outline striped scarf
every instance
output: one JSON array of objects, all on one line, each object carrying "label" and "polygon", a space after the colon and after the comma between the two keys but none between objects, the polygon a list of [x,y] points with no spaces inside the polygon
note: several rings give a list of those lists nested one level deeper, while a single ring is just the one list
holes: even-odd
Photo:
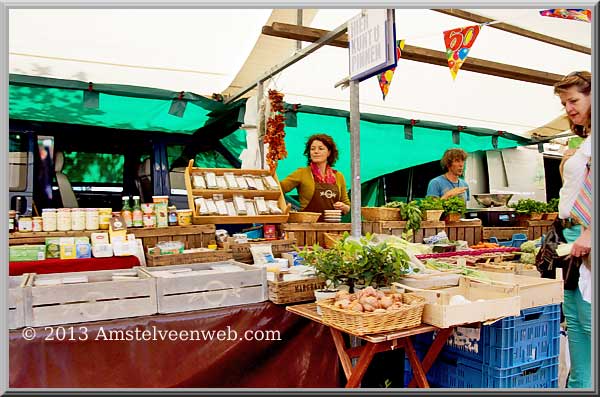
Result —
[{"label": "striped scarf", "polygon": [[582,187],[575,201],[571,212],[571,216],[576,219],[580,220],[582,227],[589,228],[591,221],[592,199],[591,169],[589,162],[587,165],[587,170]]}]

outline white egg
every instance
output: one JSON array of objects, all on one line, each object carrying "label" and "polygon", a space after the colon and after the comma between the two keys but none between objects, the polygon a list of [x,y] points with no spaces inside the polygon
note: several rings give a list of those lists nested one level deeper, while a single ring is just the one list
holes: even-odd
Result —
[{"label": "white egg", "polygon": [[469,302],[464,296],[460,295],[455,295],[450,298],[449,303],[451,305],[461,305]]}]

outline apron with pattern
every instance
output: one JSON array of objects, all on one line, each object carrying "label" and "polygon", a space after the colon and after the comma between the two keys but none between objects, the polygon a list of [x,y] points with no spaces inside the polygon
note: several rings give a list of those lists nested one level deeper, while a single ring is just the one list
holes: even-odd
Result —
[{"label": "apron with pattern", "polygon": [[321,214],[318,221],[321,222],[324,216],[322,211],[334,209],[333,204],[339,200],[339,189],[337,184],[325,183],[320,183],[315,181],[315,191],[310,202],[303,210],[307,212],[317,212]]}]

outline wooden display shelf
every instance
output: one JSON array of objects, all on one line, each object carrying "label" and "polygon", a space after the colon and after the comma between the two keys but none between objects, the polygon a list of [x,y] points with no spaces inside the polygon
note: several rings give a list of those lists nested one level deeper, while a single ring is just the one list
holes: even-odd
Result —
[{"label": "wooden display shelf", "polygon": [[287,223],[281,225],[281,231],[285,231],[289,239],[295,239],[298,246],[311,246],[316,243],[323,247],[325,246],[325,233],[332,234],[342,234],[345,232],[351,233],[351,223],[334,223],[320,222],[318,223]]},{"label": "wooden display shelf", "polygon": [[[405,229],[407,221],[362,221],[362,234],[371,233],[396,235],[397,236],[401,236]],[[413,234],[411,242],[422,243],[425,238],[435,235],[440,232],[445,230],[445,221],[421,221],[421,228],[419,229]]]},{"label": "wooden display shelf", "polygon": [[524,220],[518,223],[522,227],[527,228],[527,234],[529,240],[534,240],[541,237],[542,235],[546,234],[552,225],[554,221],[552,220]]},{"label": "wooden display shelf", "polygon": [[[276,174],[270,174],[268,170],[238,169],[212,168],[203,168],[193,167],[193,160],[191,160],[185,169],[184,176],[188,199],[188,208],[192,209],[194,213],[192,220],[192,224],[237,224],[266,223],[283,223],[287,221],[290,207],[285,201],[283,193],[280,187],[278,191],[270,190],[216,189],[194,189],[192,186],[192,175],[202,174],[206,172],[213,172],[219,176],[227,173],[231,173],[237,176],[244,175],[256,175],[260,176],[271,175],[279,183]],[[252,199],[256,197],[263,197],[267,200],[277,200],[278,206],[282,211],[282,215],[262,215],[250,216],[246,215],[230,216],[214,216],[216,215],[203,216],[197,215],[194,198],[201,196],[206,198],[210,198],[215,194],[222,194],[224,198],[232,198],[234,194],[240,194],[247,198]]]},{"label": "wooden display shelf", "polygon": [[460,240],[467,241],[468,245],[473,245],[478,243],[482,241],[482,223],[480,219],[469,221],[446,222],[446,231],[448,238],[452,241]]}]

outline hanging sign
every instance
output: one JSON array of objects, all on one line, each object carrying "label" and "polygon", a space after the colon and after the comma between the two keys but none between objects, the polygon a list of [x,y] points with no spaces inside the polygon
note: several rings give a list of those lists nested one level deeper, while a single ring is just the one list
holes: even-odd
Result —
[{"label": "hanging sign", "polygon": [[591,22],[591,10],[587,9],[569,9],[559,8],[557,9],[550,9],[539,11],[541,16],[545,16],[573,20],[587,22]]},{"label": "hanging sign", "polygon": [[360,14],[353,18],[348,23],[349,57],[350,79],[361,81],[388,69],[397,64],[395,42],[395,33],[394,10],[378,9],[372,10],[363,10]]},{"label": "hanging sign", "polygon": [[475,25],[462,28],[458,28],[446,31],[443,31],[446,50],[446,55],[448,60],[448,64],[453,78],[454,80],[460,68],[466,59],[471,48],[481,29],[481,25]]},{"label": "hanging sign", "polygon": [[[380,88],[383,96],[384,101],[389,91],[389,88],[396,68],[395,66],[378,75],[378,79]],[[396,48],[396,57],[398,61],[401,57],[401,52],[404,47],[405,40],[398,40]]]}]

